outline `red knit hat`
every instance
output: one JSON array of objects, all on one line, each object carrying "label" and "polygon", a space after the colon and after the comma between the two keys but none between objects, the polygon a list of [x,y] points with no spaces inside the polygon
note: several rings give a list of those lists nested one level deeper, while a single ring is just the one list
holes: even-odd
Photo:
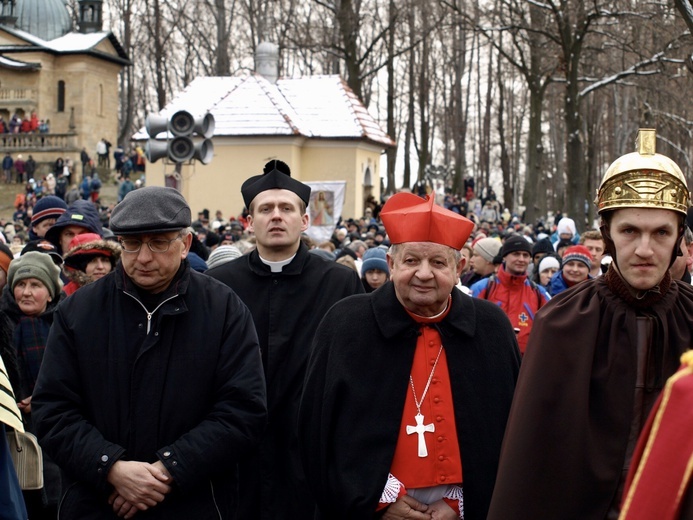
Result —
[{"label": "red knit hat", "polygon": [[399,193],[394,195],[386,202],[381,211],[380,215],[392,244],[398,244],[406,242],[431,242],[441,244],[459,250],[464,246],[473,229],[474,225],[472,221],[458,214],[436,205],[432,196],[424,199],[411,193]]},{"label": "red knit hat", "polygon": [[578,261],[582,262],[589,268],[591,268],[591,264],[593,259],[591,253],[585,246],[581,245],[575,245],[569,247],[566,249],[562,258],[562,265],[565,266],[568,262],[573,261]]}]

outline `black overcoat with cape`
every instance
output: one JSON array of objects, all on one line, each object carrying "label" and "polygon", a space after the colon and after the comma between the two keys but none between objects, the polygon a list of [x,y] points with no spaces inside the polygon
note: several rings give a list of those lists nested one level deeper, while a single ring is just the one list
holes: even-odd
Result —
[{"label": "black overcoat with cape", "polygon": [[693,287],[674,281],[658,302],[639,310],[613,291],[607,282],[608,275],[583,282],[552,299],[537,315],[524,358],[506,434],[496,487],[488,520],[603,520],[616,496],[624,464],[634,408],[634,393],[637,369],[636,348],[636,320],[638,316],[649,316],[654,322],[654,345],[661,348],[658,361],[661,378],[666,379],[677,370],[681,353],[691,348],[693,335]]},{"label": "black overcoat with cape", "polygon": [[240,509],[239,518],[271,520],[305,520],[313,515],[315,505],[305,486],[298,453],[296,421],[302,386],[314,333],[320,321],[329,308],[344,297],[363,292],[361,281],[354,270],[310,253],[302,242],[294,258],[280,273],[274,273],[260,260],[257,250],[206,272],[233,289],[250,310],[258,335],[267,385],[267,397],[269,424],[258,450],[250,452],[240,466]]},{"label": "black overcoat with cape", "polygon": [[[406,395],[410,390],[409,379],[420,327],[407,313],[396,297],[393,284],[389,282],[371,294],[354,296],[341,301],[327,313],[316,333],[299,415],[300,448],[308,482],[320,507],[321,518],[328,520],[374,518],[390,469],[400,428]],[[447,358],[455,411],[455,422],[463,465],[465,520],[485,520],[494,484],[502,439],[518,372],[520,359],[516,339],[509,321],[500,308],[486,301],[470,297],[453,288],[451,311],[438,325]]]}]

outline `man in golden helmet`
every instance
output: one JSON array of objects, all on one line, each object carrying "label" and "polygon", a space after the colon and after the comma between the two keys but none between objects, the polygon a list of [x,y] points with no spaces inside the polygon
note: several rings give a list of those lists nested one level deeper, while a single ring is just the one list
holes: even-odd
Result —
[{"label": "man in golden helmet", "polygon": [[637,151],[620,157],[608,168],[598,190],[596,202],[601,221],[601,231],[613,261],[606,275],[582,283],[552,299],[537,315],[524,357],[507,429],[489,520],[580,518],[584,520],[617,519],[626,476],[639,434],[667,378],[677,370],[680,356],[693,342],[693,288],[670,278],[669,268],[677,257],[690,196],[684,175],[672,160],[655,152],[656,131],[647,129],[638,131]]}]

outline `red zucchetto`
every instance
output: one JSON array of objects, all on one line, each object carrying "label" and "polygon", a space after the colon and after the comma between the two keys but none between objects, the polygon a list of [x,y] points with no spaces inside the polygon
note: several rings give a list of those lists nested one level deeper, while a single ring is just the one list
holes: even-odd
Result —
[{"label": "red zucchetto", "polygon": [[424,199],[411,193],[399,193],[392,196],[384,205],[380,213],[381,218],[388,234],[391,244],[398,244],[406,242],[431,242],[441,244],[459,250],[464,246],[473,229],[474,225],[472,221],[460,215],[435,204],[434,197],[430,196]]}]

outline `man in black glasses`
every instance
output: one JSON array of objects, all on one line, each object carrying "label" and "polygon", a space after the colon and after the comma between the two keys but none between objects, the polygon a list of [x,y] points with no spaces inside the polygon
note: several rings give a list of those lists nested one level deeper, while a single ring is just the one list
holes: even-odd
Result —
[{"label": "man in black glasses", "polygon": [[140,511],[148,510],[147,518],[236,518],[237,501],[236,465],[240,456],[256,444],[266,422],[266,394],[258,341],[250,312],[237,296],[223,284],[191,270],[185,258],[191,244],[189,206],[179,192],[171,188],[148,187],[130,192],[112,213],[111,228],[123,247],[121,261],[113,272],[75,294],[56,315],[46,351],[46,369],[40,374],[34,397],[34,416],[43,448],[64,470],[68,480],[61,506],[61,518],[130,518]]}]

